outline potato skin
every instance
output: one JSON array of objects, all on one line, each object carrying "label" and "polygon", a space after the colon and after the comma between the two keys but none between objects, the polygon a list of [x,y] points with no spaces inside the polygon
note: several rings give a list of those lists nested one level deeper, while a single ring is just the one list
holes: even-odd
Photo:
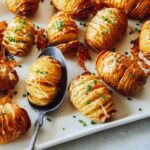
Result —
[{"label": "potato skin", "polygon": [[48,36],[49,44],[54,46],[54,45],[58,47],[64,54],[74,50],[77,49],[78,45],[79,45],[78,36],[78,28],[74,20],[65,12],[61,11],[54,15],[50,20],[48,27]]},{"label": "potato skin", "polygon": [[86,30],[85,37],[85,43],[91,48],[96,51],[107,50],[109,50],[112,46],[117,41],[122,38],[122,37],[125,33],[127,26],[127,19],[124,13],[118,9],[114,8],[105,8],[105,9],[98,11],[96,15],[89,23]]},{"label": "potato skin", "polygon": [[147,21],[146,21],[142,27],[140,35],[139,43],[140,49],[144,56],[145,57],[149,60],[150,60],[150,20],[149,20]]},{"label": "potato skin", "polygon": [[7,91],[14,88],[17,83],[19,79],[19,78],[16,71],[14,69],[15,66],[14,61],[8,60],[3,59],[5,58],[0,58],[0,91]]},{"label": "potato skin", "polygon": [[28,19],[23,17],[17,16],[12,21],[8,26],[4,33],[4,35],[2,45],[5,47],[9,54],[14,55],[20,56],[24,56],[28,54],[30,51],[34,43],[35,35],[35,27],[33,23]]},{"label": "potato skin", "polygon": [[1,21],[0,24],[0,49],[1,51],[2,42],[4,34],[4,32],[7,27],[7,23],[5,21]]},{"label": "potato skin", "polygon": [[70,97],[70,99],[73,104],[77,109],[78,111],[91,120],[95,122],[104,122],[108,119],[112,117],[112,116],[115,112],[113,102],[111,98],[111,96],[108,89],[102,82],[98,77],[88,72],[86,72],[82,74],[73,79],[70,84],[68,90]]},{"label": "potato skin", "polygon": [[119,53],[115,52],[107,51],[102,51],[99,55],[96,62],[96,68],[97,72],[99,75],[103,80],[105,82],[110,86],[120,92],[121,94],[126,95],[131,95],[137,92],[137,90],[146,84],[147,78],[146,74],[144,72],[138,64],[138,63],[132,60],[128,57]]},{"label": "potato skin", "polygon": [[79,19],[84,19],[88,17],[88,13],[89,15],[91,11],[92,13],[93,7],[91,0],[52,0],[53,5],[54,5],[58,10],[67,12],[69,14],[73,17]]},{"label": "potato skin", "polygon": [[5,0],[6,5],[11,12],[16,15],[24,16],[26,17],[33,16],[37,10],[38,9],[40,0]]},{"label": "potato skin", "polygon": [[150,1],[148,0],[102,0],[102,2],[105,6],[109,7],[113,7],[121,9],[125,11],[125,12],[130,18],[139,19],[141,20],[149,16],[150,14]]},{"label": "potato skin", "polygon": [[26,88],[29,94],[29,96],[28,97],[30,102],[38,106],[45,106],[54,101],[54,100],[58,93],[58,88],[62,75],[62,73],[61,64],[56,60],[51,57],[47,56],[43,56],[43,57],[38,58],[29,69],[26,82]]},{"label": "potato skin", "polygon": [[27,113],[24,109],[19,107],[18,105],[10,103],[7,103],[3,105],[0,104],[0,125],[1,123],[0,130],[0,144],[4,144],[12,141],[17,139],[18,138],[23,134],[27,132],[31,125],[31,122],[29,117]]}]

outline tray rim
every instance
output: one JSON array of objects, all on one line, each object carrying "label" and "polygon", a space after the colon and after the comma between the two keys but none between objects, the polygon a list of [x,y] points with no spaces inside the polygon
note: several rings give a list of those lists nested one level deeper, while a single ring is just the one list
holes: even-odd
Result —
[{"label": "tray rim", "polygon": [[98,125],[94,127],[93,126],[91,127],[86,128],[88,129],[84,129],[84,130],[77,133],[72,133],[74,134],[67,135],[62,138],[61,136],[61,138],[57,138],[57,139],[46,142],[45,142],[42,144],[35,145],[35,150],[39,150],[48,148],[64,143],[75,140],[75,139],[79,139],[79,138],[87,136],[92,134],[95,133],[109,129],[120,126],[124,125],[137,121],[148,118],[150,117],[150,112],[146,112],[146,113],[139,114],[141,113],[131,116],[130,116],[123,118],[117,120],[102,124]]}]

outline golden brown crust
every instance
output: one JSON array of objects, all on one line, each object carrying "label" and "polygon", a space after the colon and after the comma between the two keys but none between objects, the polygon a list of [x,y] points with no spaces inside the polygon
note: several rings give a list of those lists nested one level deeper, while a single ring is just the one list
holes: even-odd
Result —
[{"label": "golden brown crust", "polygon": [[140,49],[144,56],[145,57],[149,60],[150,60],[150,20],[149,20],[147,21],[146,21],[142,27],[140,35],[139,43]]},{"label": "golden brown crust", "polygon": [[33,16],[37,10],[38,9],[40,0],[5,0],[6,5],[10,11],[16,15],[27,16],[25,17],[32,16]]},{"label": "golden brown crust", "polygon": [[99,75],[103,80],[105,82],[109,85],[117,90],[121,93],[125,95],[131,95],[135,93],[138,89],[146,84],[147,77],[146,75],[139,65],[134,61],[130,59],[130,58],[119,53],[115,53],[108,51],[102,51],[97,59],[96,65],[96,69]]},{"label": "golden brown crust", "polygon": [[136,5],[129,14],[129,17],[136,19],[138,19],[142,20],[150,16],[150,1],[148,0],[138,0],[138,1]]},{"label": "golden brown crust", "polygon": [[0,52],[1,50],[1,46],[4,34],[4,32],[7,27],[7,23],[5,21],[1,21],[0,24]]},{"label": "golden brown crust", "polygon": [[17,83],[19,79],[16,71],[14,70],[15,66],[15,62],[10,60],[7,60],[3,58],[1,58],[0,61],[0,91],[7,91],[13,88],[14,88]]},{"label": "golden brown crust", "polygon": [[93,11],[97,12],[99,10],[103,7],[103,4],[101,0],[91,0],[92,2],[93,7]]},{"label": "golden brown crust", "polygon": [[29,19],[22,17],[16,16],[8,26],[4,33],[3,43],[2,41],[2,43],[4,47],[5,47],[9,54],[14,55],[22,56],[27,55],[30,51],[34,43],[35,35],[35,29],[34,25]]},{"label": "golden brown crust", "polygon": [[9,103],[7,103],[3,105],[0,105],[0,144],[4,144],[12,141],[15,140],[21,135],[27,132],[27,131],[30,127],[31,124],[30,119],[26,111],[22,108],[21,108],[17,105]]},{"label": "golden brown crust", "polygon": [[85,116],[91,120],[95,122],[104,122],[108,119],[111,118],[114,113],[115,113],[113,104],[110,93],[109,93],[108,89],[102,82],[98,77],[88,72],[86,72],[81,75],[78,76],[72,80],[68,89],[71,101],[73,104],[77,109],[80,112]]},{"label": "golden brown crust", "polygon": [[105,9],[98,11],[98,12],[94,18],[90,21],[88,26],[86,30],[85,37],[85,43],[91,48],[96,51],[107,50],[111,48],[114,43],[120,39],[121,39],[125,32],[127,27],[127,19],[124,13],[121,11],[115,8],[105,8]]},{"label": "golden brown crust", "polygon": [[54,45],[58,47],[63,53],[67,53],[76,49],[79,44],[78,39],[78,29],[76,24],[74,20],[65,12],[61,12],[63,11],[59,12],[51,18],[51,19],[48,26],[48,37],[49,43],[50,45]]},{"label": "golden brown crust", "polygon": [[53,102],[58,92],[59,85],[62,75],[61,64],[56,60],[51,57],[47,56],[43,56],[43,57],[38,58],[30,68],[27,76],[27,80],[26,82],[27,86],[26,86],[28,93],[29,91],[29,95],[28,97],[30,102],[34,104],[39,106],[43,106],[47,105],[52,102]]},{"label": "golden brown crust", "polygon": [[59,10],[64,11],[76,18],[81,19],[87,18],[87,17],[93,9],[93,6],[91,0],[68,0],[70,1],[66,0],[52,0],[53,5]]}]

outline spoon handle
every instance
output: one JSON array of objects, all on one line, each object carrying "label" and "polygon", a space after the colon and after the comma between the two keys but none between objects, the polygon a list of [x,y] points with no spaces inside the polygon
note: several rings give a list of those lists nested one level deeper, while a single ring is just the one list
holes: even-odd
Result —
[{"label": "spoon handle", "polygon": [[35,143],[39,132],[39,130],[43,123],[43,119],[44,115],[43,113],[40,113],[38,119],[36,121],[35,125],[35,129],[34,134],[33,134],[29,145],[28,150],[34,150]]},{"label": "spoon handle", "polygon": [[40,125],[37,123],[36,122],[34,134],[33,133],[32,138],[30,142],[28,150],[33,150],[34,148],[35,143],[37,138],[38,132],[39,134]]}]

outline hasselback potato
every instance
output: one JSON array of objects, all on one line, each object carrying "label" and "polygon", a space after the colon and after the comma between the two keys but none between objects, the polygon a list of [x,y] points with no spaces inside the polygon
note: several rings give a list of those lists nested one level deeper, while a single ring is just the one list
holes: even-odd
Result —
[{"label": "hasselback potato", "polygon": [[148,0],[102,0],[103,4],[109,7],[114,7],[119,8],[124,10],[126,14],[133,18],[138,19],[142,19],[148,17],[150,14],[150,1]]},{"label": "hasselback potato", "polygon": [[26,17],[34,15],[37,10],[38,9],[40,0],[5,0],[6,5],[11,12],[16,15],[26,16]]},{"label": "hasselback potato", "polygon": [[68,92],[69,90],[70,99],[73,104],[77,109],[80,112],[85,116],[91,120],[95,122],[104,122],[112,116],[115,112],[112,99],[108,89],[102,82],[98,77],[88,72],[86,72],[82,74],[73,79],[70,84],[69,87]]},{"label": "hasselback potato", "polygon": [[[4,144],[12,141],[17,139],[18,138],[23,134],[27,132],[30,127],[31,124],[30,119],[27,113],[24,109],[19,107],[18,105],[10,103],[11,101],[12,100],[8,97],[6,98],[0,99],[0,140],[0,144]],[[2,102],[4,102],[5,100],[5,103],[1,103]]]},{"label": "hasselback potato", "polygon": [[59,10],[64,11],[76,18],[80,19],[87,18],[87,17],[90,13],[91,11],[92,13],[93,6],[91,0],[68,0],[70,1],[66,0],[52,0],[53,5]]},{"label": "hasselback potato", "polygon": [[29,94],[29,96],[28,97],[30,102],[36,105],[41,106],[45,106],[54,101],[55,97],[56,97],[59,90],[59,85],[62,75],[62,73],[61,64],[56,60],[51,57],[47,56],[43,56],[43,57],[38,58],[29,69],[28,75],[27,76],[26,87]]},{"label": "hasselback potato", "polygon": [[114,8],[105,8],[105,9],[98,11],[98,12],[94,18],[90,21],[87,27],[85,35],[85,43],[91,48],[96,51],[107,50],[111,48],[113,44],[123,36],[126,30],[127,26],[127,19],[124,13],[118,9]]},{"label": "hasselback potato", "polygon": [[4,33],[3,41],[2,43],[4,47],[5,47],[9,54],[14,55],[22,56],[27,55],[30,51],[34,43],[35,35],[35,29],[34,25],[29,19],[22,17],[16,16],[8,26]]},{"label": "hasselback potato", "polygon": [[48,26],[48,37],[49,43],[50,45],[54,45],[58,47],[63,53],[68,53],[68,52],[76,50],[79,44],[78,37],[78,29],[76,24],[74,20],[65,12],[61,11],[54,15],[51,19]]},{"label": "hasselback potato", "polygon": [[139,43],[140,49],[144,56],[145,57],[150,60],[150,20],[146,21],[142,27],[140,35]]},{"label": "hasselback potato", "polygon": [[14,88],[17,83],[19,79],[17,73],[14,68],[15,68],[15,62],[12,60],[7,60],[3,58],[0,58],[0,91],[7,91],[13,88]]},{"label": "hasselback potato", "polygon": [[96,62],[96,69],[99,75],[103,80],[105,82],[112,87],[117,90],[121,93],[125,95],[131,95],[135,93],[138,89],[146,84],[147,76],[138,64],[138,63],[132,60],[128,57],[117,52],[106,51],[102,51],[99,55]]}]

